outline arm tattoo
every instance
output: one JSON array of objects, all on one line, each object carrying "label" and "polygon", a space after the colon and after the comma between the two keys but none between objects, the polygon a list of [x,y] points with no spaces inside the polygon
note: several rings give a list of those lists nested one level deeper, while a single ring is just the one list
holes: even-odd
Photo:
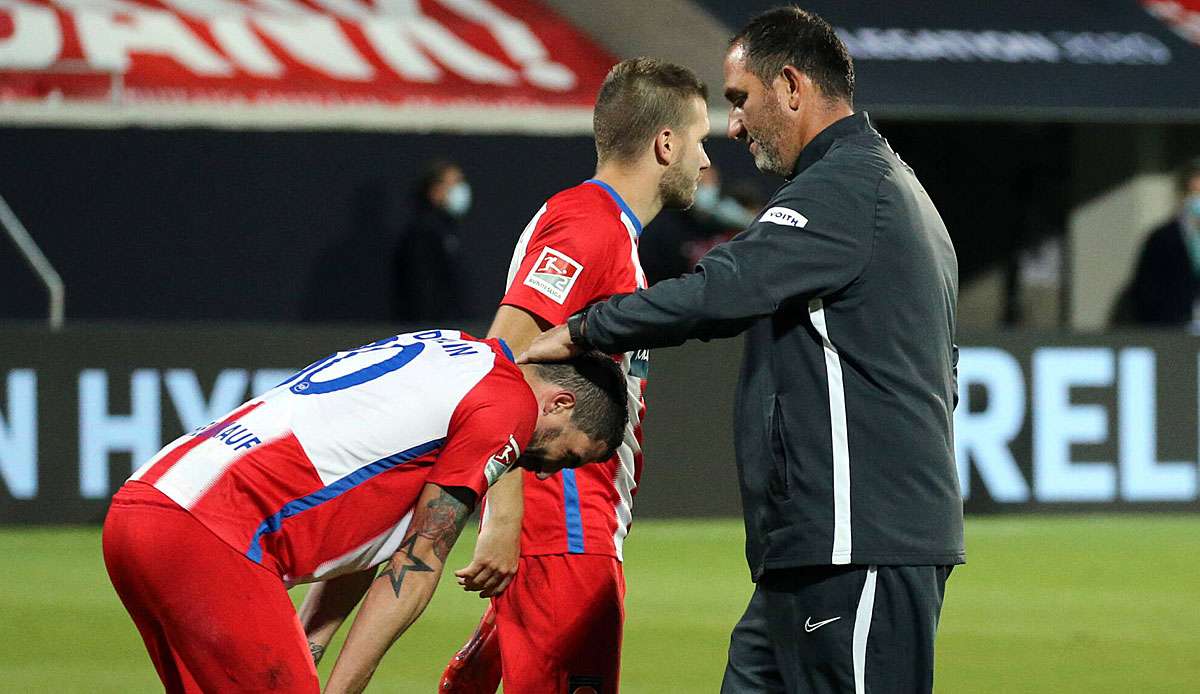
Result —
[{"label": "arm tattoo", "polygon": [[425,521],[418,533],[432,542],[435,555],[444,563],[464,526],[471,509],[442,488],[440,495],[427,503]]},{"label": "arm tattoo", "polygon": [[308,643],[314,664],[319,664],[327,647],[311,642]]},{"label": "arm tattoo", "polygon": [[414,548],[418,535],[414,533],[406,539],[397,551],[397,555],[404,553],[406,561],[397,567],[397,557],[393,556],[379,576],[388,577],[396,597],[400,596],[403,581],[408,571],[419,572],[432,572],[434,569],[414,554]]},{"label": "arm tattoo", "polygon": [[416,524],[414,531],[405,540],[378,576],[387,576],[395,595],[399,598],[404,579],[408,572],[433,572],[433,568],[415,554],[415,545],[419,537],[430,540],[435,555],[443,564],[464,526],[471,508],[443,489],[439,495],[427,503],[424,509],[419,509],[414,520]]}]

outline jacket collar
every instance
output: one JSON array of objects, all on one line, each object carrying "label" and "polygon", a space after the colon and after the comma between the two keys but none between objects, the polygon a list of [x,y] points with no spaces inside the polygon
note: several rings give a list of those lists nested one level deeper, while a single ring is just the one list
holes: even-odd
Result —
[{"label": "jacket collar", "polygon": [[792,174],[787,180],[790,180],[821,159],[837,140],[868,132],[874,132],[868,114],[864,111],[860,111],[832,123],[814,137],[803,149],[798,158]]}]

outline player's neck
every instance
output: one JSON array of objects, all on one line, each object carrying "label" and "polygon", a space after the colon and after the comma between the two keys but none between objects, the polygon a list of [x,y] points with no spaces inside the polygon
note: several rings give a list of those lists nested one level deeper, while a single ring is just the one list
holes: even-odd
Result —
[{"label": "player's neck", "polygon": [[655,171],[642,171],[634,167],[610,165],[602,165],[597,170],[594,178],[607,184],[614,189],[635,214],[643,228],[649,224],[662,209],[662,201],[659,191],[659,179],[662,175]]}]

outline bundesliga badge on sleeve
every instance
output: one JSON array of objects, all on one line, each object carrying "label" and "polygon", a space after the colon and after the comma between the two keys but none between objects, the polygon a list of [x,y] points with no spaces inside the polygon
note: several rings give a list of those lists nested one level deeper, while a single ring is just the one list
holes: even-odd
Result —
[{"label": "bundesliga badge on sleeve", "polygon": [[535,289],[561,305],[566,299],[583,268],[581,264],[563,253],[547,246],[542,251],[530,272],[524,280],[524,284]]},{"label": "bundesliga badge on sleeve", "polygon": [[485,467],[485,477],[490,488],[498,479],[514,465],[520,454],[520,449],[514,436],[510,435],[508,442],[496,453],[489,458]]}]

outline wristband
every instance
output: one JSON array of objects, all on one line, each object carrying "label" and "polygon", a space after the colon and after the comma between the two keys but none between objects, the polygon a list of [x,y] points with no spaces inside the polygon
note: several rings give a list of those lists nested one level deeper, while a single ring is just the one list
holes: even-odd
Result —
[{"label": "wristband", "polygon": [[572,342],[583,349],[588,350],[592,349],[592,345],[588,339],[586,333],[586,323],[588,310],[585,309],[567,318],[567,325],[569,336]]}]

